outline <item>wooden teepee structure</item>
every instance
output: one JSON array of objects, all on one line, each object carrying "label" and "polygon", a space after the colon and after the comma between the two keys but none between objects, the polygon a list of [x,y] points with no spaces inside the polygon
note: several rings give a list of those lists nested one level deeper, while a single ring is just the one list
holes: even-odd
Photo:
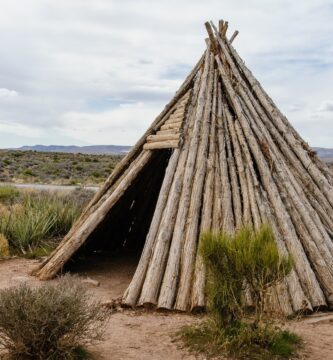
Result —
[{"label": "wooden teepee structure", "polygon": [[[222,230],[231,232],[247,222],[257,228],[263,222],[271,223],[281,254],[291,253],[295,263],[294,270],[281,285],[272,290],[271,301],[274,307],[288,314],[302,310],[310,310],[333,305],[333,181],[331,172],[303,140],[277,108],[247,67],[231,44],[237,32],[228,40],[226,36],[228,23],[220,20],[218,29],[211,23],[205,23],[209,37],[205,53],[173,98],[139,141],[117,167],[68,234],[49,258],[44,261],[35,272],[42,280],[55,276],[76,251],[89,240],[96,229],[116,217],[112,231],[120,237],[117,227],[121,225],[134,240],[143,230],[145,241],[143,251],[131,282],[123,297],[123,305],[151,305],[165,309],[188,310],[202,308],[205,304],[204,288],[205,270],[197,251],[200,234],[208,230]],[[109,236],[108,241],[114,241],[115,236]]]}]

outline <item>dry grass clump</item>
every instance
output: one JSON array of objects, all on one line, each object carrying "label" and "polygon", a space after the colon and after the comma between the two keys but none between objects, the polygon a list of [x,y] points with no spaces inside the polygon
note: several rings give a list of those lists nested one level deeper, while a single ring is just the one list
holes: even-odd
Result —
[{"label": "dry grass clump", "polygon": [[89,357],[84,346],[101,340],[109,314],[98,302],[93,302],[84,289],[75,279],[66,276],[56,285],[47,284],[38,288],[31,288],[26,285],[0,290],[0,347],[8,352],[11,359],[55,360],[68,359],[81,359]]},{"label": "dry grass clump", "polygon": [[84,206],[91,198],[91,192],[76,191],[62,194],[56,193],[29,191],[21,191],[16,201],[6,206],[2,205],[0,209],[0,231],[8,240],[10,247],[15,253],[34,255],[47,255],[55,241],[65,235],[69,230],[74,222],[79,216]]},{"label": "dry grass clump", "polygon": [[0,233],[0,258],[8,258],[10,255],[9,245],[8,241],[4,235]]},{"label": "dry grass clump", "polygon": [[[263,225],[259,230],[255,231],[250,227],[245,227],[232,235],[221,233],[217,234],[209,233],[205,234],[201,240],[200,252],[207,268],[207,301],[209,320],[198,326],[185,328],[182,332],[182,337],[186,344],[195,350],[215,355],[225,353],[234,357],[254,359],[291,358],[299,339],[296,335],[282,330],[266,317],[265,308],[266,294],[271,287],[280,283],[291,270],[293,262],[290,257],[279,256],[273,233],[269,226]],[[245,309],[245,290],[246,286],[250,290],[254,303],[254,313],[248,313]]]}]

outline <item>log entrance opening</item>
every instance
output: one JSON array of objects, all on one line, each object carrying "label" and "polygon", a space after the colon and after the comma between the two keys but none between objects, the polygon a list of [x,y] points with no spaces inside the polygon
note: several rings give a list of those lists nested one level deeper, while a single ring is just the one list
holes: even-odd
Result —
[{"label": "log entrance opening", "polygon": [[100,269],[100,272],[106,271],[109,267],[115,273],[120,266],[119,270],[129,273],[128,283],[129,283],[139,260],[150,226],[165,173],[172,152],[169,148],[162,150],[155,150],[151,159],[115,205],[111,209],[108,214],[88,238],[84,245],[73,255],[66,265],[65,269],[74,272],[85,273],[90,274],[94,267]]}]

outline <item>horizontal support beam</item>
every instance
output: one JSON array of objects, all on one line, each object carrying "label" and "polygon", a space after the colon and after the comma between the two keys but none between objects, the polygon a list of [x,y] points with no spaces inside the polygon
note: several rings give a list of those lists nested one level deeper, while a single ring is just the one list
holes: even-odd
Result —
[{"label": "horizontal support beam", "polygon": [[179,140],[180,136],[179,134],[164,134],[160,135],[151,135],[147,137],[147,141],[148,143],[157,142],[173,140]]},{"label": "horizontal support beam", "polygon": [[182,121],[177,122],[168,124],[165,124],[161,126],[161,130],[175,129],[179,129],[181,127],[182,123]]},{"label": "horizontal support beam", "polygon": [[179,140],[171,140],[169,141],[162,141],[158,142],[146,143],[143,147],[144,150],[164,149],[171,148],[177,148],[179,145]]},{"label": "horizontal support beam", "polygon": [[175,135],[179,133],[178,129],[168,129],[166,130],[161,130],[156,132],[156,135],[160,135],[175,134]]}]

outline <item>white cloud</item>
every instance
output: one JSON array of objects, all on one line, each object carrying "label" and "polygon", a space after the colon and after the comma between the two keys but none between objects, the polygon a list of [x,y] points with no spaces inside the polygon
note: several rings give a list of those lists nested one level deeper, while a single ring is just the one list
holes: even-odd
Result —
[{"label": "white cloud", "polygon": [[141,136],[160,111],[159,107],[147,106],[139,102],[132,104],[121,104],[115,109],[103,112],[70,112],[63,115],[62,122],[62,127],[57,130],[62,133],[70,136],[74,139],[82,141],[92,144],[111,144],[122,145],[133,144],[138,138],[138,133]]},{"label": "white cloud", "polygon": [[41,129],[33,127],[29,125],[27,126],[28,125],[19,124],[11,122],[0,122],[0,131],[1,133],[7,135],[5,136],[12,135],[21,135],[27,138],[42,138],[43,132]]},{"label": "white cloud", "polygon": [[19,95],[17,91],[13,90],[11,90],[4,88],[0,88],[0,98],[17,97]]},{"label": "white cloud", "polygon": [[[0,123],[12,123],[13,142],[40,142],[36,129],[41,132],[45,143],[114,143],[133,144],[176,90],[203,51],[206,34],[203,23],[211,19],[217,21],[220,16],[230,21],[230,33],[236,28],[241,32],[234,43],[240,54],[268,92],[310,144],[320,146],[332,146],[332,138],[317,135],[328,125],[327,109],[313,123],[313,114],[318,112],[318,104],[331,97],[333,73],[333,48],[331,38],[333,30],[333,8],[331,0],[255,0],[248,2],[241,0],[182,0],[155,1],[151,0],[140,0],[140,7],[135,0],[97,0],[93,1],[71,0],[25,0],[23,9],[21,0],[3,0],[1,4],[0,21],[0,99]],[[0,133],[0,147],[11,142],[7,135]],[[17,123],[37,136],[27,139]]]},{"label": "white cloud", "polygon": [[333,101],[323,101],[320,105],[318,109],[319,112],[333,112]]}]

